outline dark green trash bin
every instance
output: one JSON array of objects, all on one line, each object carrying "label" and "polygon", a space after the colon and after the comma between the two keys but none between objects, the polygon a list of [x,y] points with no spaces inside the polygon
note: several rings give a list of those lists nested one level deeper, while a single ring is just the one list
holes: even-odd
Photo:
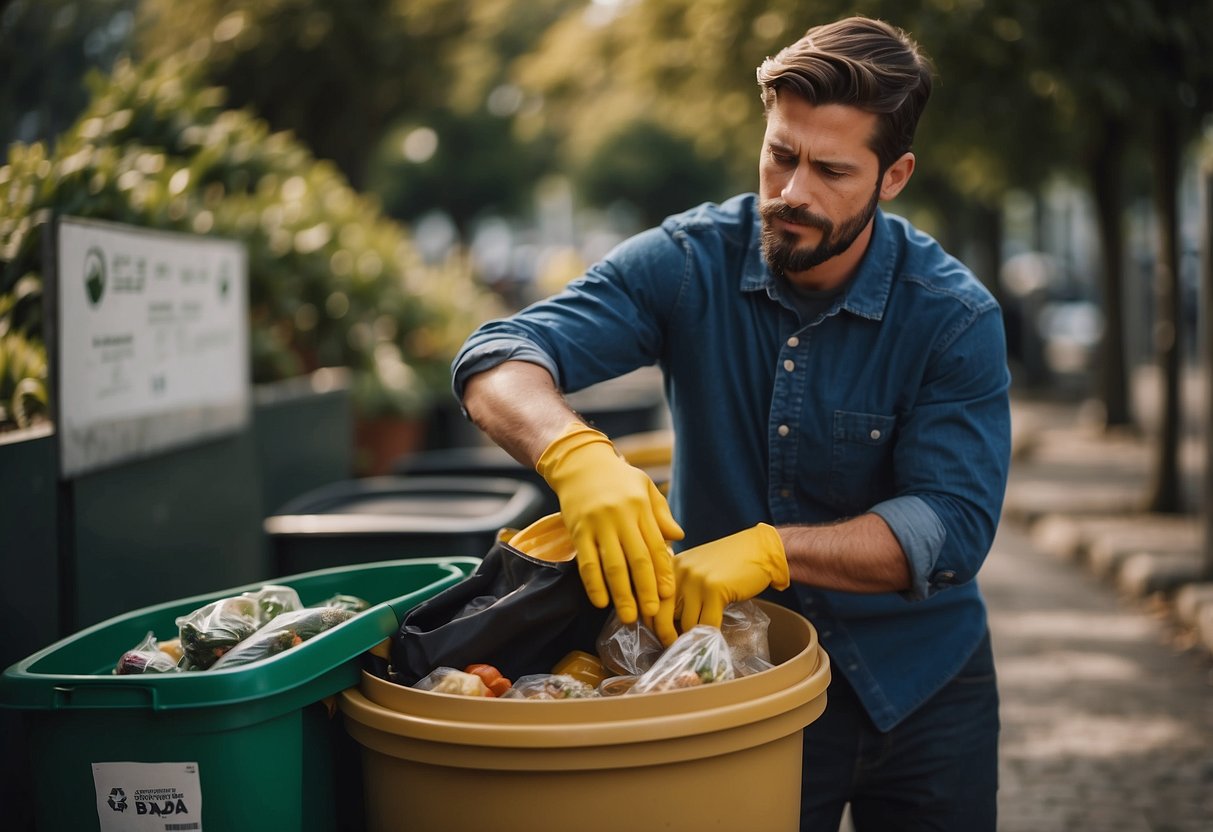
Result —
[{"label": "dark green trash bin", "polygon": [[406,454],[393,461],[391,468],[393,474],[408,477],[469,477],[522,480],[534,486],[540,493],[543,501],[539,517],[560,511],[557,496],[543,478],[535,469],[521,464],[500,447],[493,445],[449,448],[422,451]]},{"label": "dark green trash bin", "polygon": [[337,482],[301,496],[265,521],[277,572],[288,572],[388,559],[433,556],[481,557],[492,547],[500,528],[523,528],[543,515],[544,498],[535,486],[519,479],[480,477],[417,477],[385,476]]},{"label": "dark green trash bin", "polygon": [[53,645],[8,668],[0,680],[0,706],[21,710],[28,729],[36,824],[47,831],[98,829],[114,815],[157,815],[164,829],[257,832],[268,829],[326,831],[358,828],[363,813],[357,754],[323,700],[359,682],[363,653],[394,633],[405,613],[416,604],[465,578],[479,563],[475,558],[432,558],[331,569],[266,581],[293,587],[305,605],[315,605],[339,593],[357,595],[374,606],[344,624],[268,659],[228,669],[115,677],[111,671],[120,656],[152,632],[162,641],[176,635],[175,619],[220,598],[260,589],[260,583],[149,607],[107,620]]}]

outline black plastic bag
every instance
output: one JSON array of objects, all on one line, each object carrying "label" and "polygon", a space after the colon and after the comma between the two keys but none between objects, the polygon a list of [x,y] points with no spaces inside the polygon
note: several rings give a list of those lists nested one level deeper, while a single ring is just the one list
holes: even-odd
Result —
[{"label": "black plastic bag", "polygon": [[597,636],[612,610],[595,608],[588,599],[577,570],[572,544],[559,513],[541,519],[506,542],[499,538],[474,573],[463,581],[408,611],[391,645],[391,681],[411,686],[441,665],[461,669],[472,663],[489,663],[511,680],[527,675],[548,673],[571,650],[593,651]]}]

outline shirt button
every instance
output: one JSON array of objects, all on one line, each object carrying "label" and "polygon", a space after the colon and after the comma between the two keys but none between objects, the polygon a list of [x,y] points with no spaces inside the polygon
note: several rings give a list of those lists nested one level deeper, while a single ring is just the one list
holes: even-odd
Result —
[{"label": "shirt button", "polygon": [[779,493],[781,497],[785,498],[789,498],[791,495],[791,491],[788,489],[781,489]]},{"label": "shirt button", "polygon": [[881,431],[877,429],[873,429],[870,433],[870,438],[874,440],[878,440],[881,436]]},{"label": "shirt button", "polygon": [[949,583],[954,581],[956,577],[956,572],[949,570],[943,570],[935,574],[935,581],[941,583]]},{"label": "shirt button", "polygon": [[800,343],[798,337],[792,336],[788,338],[786,343],[788,347],[793,348],[797,347]]},{"label": "shirt button", "polygon": [[852,663],[847,665],[847,670],[854,672],[858,669],[858,665],[856,663]]},{"label": "shirt button", "polygon": [[783,362],[783,366],[786,371],[791,372],[795,369],[795,362],[789,359]]},{"label": "shirt button", "polygon": [[781,425],[777,427],[777,432],[779,436],[784,437],[788,436],[790,432],[789,426],[785,425]]},{"label": "shirt button", "polygon": [[832,631],[827,629],[828,630],[822,630],[820,634],[822,638],[828,638],[832,635]]}]

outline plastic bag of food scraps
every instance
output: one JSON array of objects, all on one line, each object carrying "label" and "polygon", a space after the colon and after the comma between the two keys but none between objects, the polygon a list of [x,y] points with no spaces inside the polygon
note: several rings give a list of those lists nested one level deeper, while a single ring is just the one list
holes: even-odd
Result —
[{"label": "plastic bag of food scraps", "polygon": [[639,620],[629,625],[624,625],[613,611],[596,640],[596,650],[606,670],[612,675],[639,675],[648,670],[663,652],[665,648],[656,634]]},{"label": "plastic bag of food scraps", "polygon": [[594,687],[571,676],[560,674],[532,674],[519,678],[501,698],[510,699],[554,700],[592,698],[600,696]]},{"label": "plastic bag of food scraps", "polygon": [[772,668],[768,636],[770,617],[755,602],[751,600],[728,604],[724,609],[721,631],[730,649],[734,672],[739,678]]},{"label": "plastic bag of food scraps", "polygon": [[125,652],[120,658],[113,672],[116,675],[131,675],[151,673],[179,672],[178,661],[167,652],[161,650],[153,632],[149,631],[143,640],[133,648]]},{"label": "plastic bag of food scraps", "polygon": [[464,696],[489,697],[493,695],[480,676],[475,674],[444,666],[436,668],[413,685],[415,689],[433,692]]},{"label": "plastic bag of food scraps", "polygon": [[636,682],[624,695],[629,695],[682,689],[736,678],[729,647],[720,629],[704,625],[698,625],[682,634]]},{"label": "plastic bag of food scraps", "polygon": [[240,666],[275,655],[291,648],[354,617],[355,613],[339,607],[322,607],[298,610],[282,613],[228,651],[212,665],[211,670]]}]

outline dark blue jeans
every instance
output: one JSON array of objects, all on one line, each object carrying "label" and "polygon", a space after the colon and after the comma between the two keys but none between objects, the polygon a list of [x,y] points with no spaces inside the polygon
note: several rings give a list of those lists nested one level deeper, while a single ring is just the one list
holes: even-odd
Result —
[{"label": "dark blue jeans", "polygon": [[804,769],[801,806],[801,832],[837,832],[846,803],[850,803],[855,832],[916,832],[923,829],[944,832],[993,832],[996,827],[996,798],[998,771],[998,698],[992,653],[988,635],[960,674],[930,700],[887,733],[880,733],[872,724],[847,681],[836,671],[828,689],[826,711],[804,731]]}]

